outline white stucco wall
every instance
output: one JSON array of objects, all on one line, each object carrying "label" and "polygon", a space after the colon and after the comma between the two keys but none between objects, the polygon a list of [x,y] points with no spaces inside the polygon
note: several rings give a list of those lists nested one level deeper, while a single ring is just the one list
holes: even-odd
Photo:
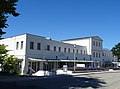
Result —
[{"label": "white stucco wall", "polygon": [[[20,58],[21,60],[22,58],[26,53],[25,54],[26,50],[26,34],[23,35],[17,36],[16,36],[8,38],[6,38],[2,40],[0,40],[0,44],[8,45],[7,46],[8,51],[9,50],[8,54],[12,55],[16,55],[15,56]],[[16,47],[16,43],[19,42],[19,47],[17,50]],[[23,49],[20,48],[21,45],[21,41],[23,41]]]},{"label": "white stucco wall", "polygon": [[63,41],[61,42],[72,44],[80,45],[81,46],[85,46],[87,49],[87,54],[90,55],[91,53],[91,47],[90,42],[91,44],[91,39],[89,38],[85,39],[81,39],[75,40]]},{"label": "white stucco wall", "polygon": [[[96,50],[101,51],[103,50],[103,41],[97,37],[93,37],[91,42],[92,46],[92,50]],[[97,47],[96,45],[97,42]],[[94,43],[95,41],[95,45]]]},{"label": "white stucco wall", "polygon": [[[24,35],[15,36],[1,40],[0,39],[0,44],[3,44],[8,45],[7,48],[7,49],[11,51],[7,52],[11,55],[15,55],[17,57],[21,59],[23,59],[25,55],[28,58],[34,58],[51,59],[56,59],[56,55],[57,57],[57,59],[67,59],[68,56],[68,59],[73,59],[73,55],[74,55],[73,51],[74,47],[74,44],[76,44],[76,49],[75,47],[76,51],[75,55],[77,58],[78,59],[90,59],[90,55],[91,55],[91,59],[94,60],[100,60],[100,61],[104,59],[105,60],[112,59],[113,57],[112,58],[112,53],[108,50],[103,50],[103,45],[102,40],[98,37],[92,37],[91,39],[91,37],[83,39],[72,40],[64,41],[61,42],[47,39],[45,37],[39,36],[28,34],[22,34]],[[34,50],[30,49],[30,42],[34,42]],[[99,54],[100,52],[100,58],[98,57],[93,57],[93,52],[94,52]],[[37,50],[37,43],[41,43],[41,50]],[[94,41],[100,43],[100,46],[93,45],[93,43]],[[50,51],[47,51],[46,49],[47,45],[50,45]],[[23,41],[23,49],[20,49],[21,41]],[[20,48],[16,49],[16,43],[19,42],[19,47]],[[104,54],[109,55],[111,56],[102,56],[102,53],[106,53]],[[58,51],[58,48],[61,47],[61,52]],[[54,46],[56,46],[56,51],[54,51]],[[64,48],[66,48],[66,52],[64,52]],[[68,51],[69,47],[70,49],[70,54]],[[82,49],[82,53],[81,55],[81,51]],[[78,49],[78,54],[77,52]],[[85,55],[84,53],[85,50]]]},{"label": "white stucco wall", "polygon": [[[99,61],[100,63],[104,61],[114,61],[114,59],[112,55],[112,52],[108,50],[103,49],[103,42],[100,38],[96,36],[97,37],[91,37],[83,38],[75,40],[61,41],[63,42],[55,41],[50,39],[46,39],[45,37],[29,34],[25,34],[21,35],[15,36],[8,38],[6,38],[2,40],[0,40],[0,44],[3,44],[8,45],[7,48],[9,50],[8,54],[13,55],[19,59],[22,59],[22,74],[26,74],[28,69],[28,62],[30,58],[35,58],[39,61],[41,59],[50,59],[67,60],[73,60],[74,58],[74,54],[73,49],[75,49],[75,58],[77,58],[77,60],[92,61],[96,62]],[[34,44],[34,49],[30,49],[30,42],[33,42]],[[41,50],[38,50],[37,47],[37,43],[41,43]],[[94,52],[99,54],[100,52],[100,57],[96,57],[96,53],[94,58],[93,55]],[[93,45],[94,41],[101,44],[100,45],[100,46]],[[23,49],[20,48],[21,44],[21,41],[23,41]],[[50,50],[48,52],[47,48],[47,44],[48,45],[50,46]],[[16,45],[18,41],[19,43],[18,49],[16,49]],[[59,53],[59,47],[61,47],[61,51]],[[54,50],[54,46],[56,47],[56,51]],[[64,52],[64,48],[66,48],[66,52]],[[70,47],[70,52],[68,52],[68,50]],[[105,54],[104,56],[102,55],[103,53]]]},{"label": "white stucco wall", "polygon": [[[57,57],[57,59],[67,59],[68,56],[68,59],[73,59],[73,53],[74,45],[61,42],[47,39],[43,37],[31,35],[27,35],[27,53],[28,57],[40,58],[45,59],[56,59],[56,55]],[[84,46],[80,46],[76,45],[76,56],[78,59],[89,58],[87,54],[87,48]],[[34,48],[32,51],[30,48],[30,42],[34,42]],[[41,50],[37,50],[37,43],[41,43]],[[50,51],[46,50],[47,49],[47,45],[50,45]],[[82,54],[81,55],[81,50],[86,52],[85,53],[84,55],[84,53]],[[54,51],[54,46],[56,46],[56,51]],[[59,53],[59,47],[61,47],[61,51]],[[68,49],[70,48],[70,53],[68,53]],[[66,52],[64,52],[64,48],[66,48]],[[78,49],[78,54],[77,52]]]},{"label": "white stucco wall", "polygon": [[113,56],[111,51],[107,49],[103,49],[103,53],[104,53],[102,57],[103,57],[104,61],[117,61],[113,59],[115,59]]}]

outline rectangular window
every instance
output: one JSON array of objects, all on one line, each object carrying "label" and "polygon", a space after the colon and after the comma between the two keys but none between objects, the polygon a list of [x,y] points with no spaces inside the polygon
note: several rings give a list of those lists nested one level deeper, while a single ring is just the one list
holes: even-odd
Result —
[{"label": "rectangular window", "polygon": [[41,50],[41,43],[37,43],[37,50]]},{"label": "rectangular window", "polygon": [[70,53],[70,48],[68,48],[68,53]]},{"label": "rectangular window", "polygon": [[98,42],[96,42],[96,46],[98,46]]},{"label": "rectangular window", "polygon": [[102,56],[104,56],[104,53],[102,53]]},{"label": "rectangular window", "polygon": [[64,48],[64,52],[66,52],[66,48]]},{"label": "rectangular window", "polygon": [[96,57],[98,58],[98,53],[96,53]]},{"label": "rectangular window", "polygon": [[56,51],[56,46],[54,46],[54,51]]},{"label": "rectangular window", "polygon": [[101,53],[99,53],[99,59],[101,57]]},{"label": "rectangular window", "polygon": [[84,54],[86,54],[86,51],[84,49]]},{"label": "rectangular window", "polygon": [[21,41],[21,49],[23,49],[23,41]]},{"label": "rectangular window", "polygon": [[82,51],[81,49],[81,53],[82,55]]},{"label": "rectangular window", "polygon": [[34,42],[30,42],[30,49],[34,49]]},{"label": "rectangular window", "polygon": [[16,50],[18,50],[19,46],[19,42],[17,42],[16,45]]},{"label": "rectangular window", "polygon": [[76,50],[77,52],[78,54],[78,49]]},{"label": "rectangular window", "polygon": [[47,51],[50,51],[50,45],[47,45]]},{"label": "rectangular window", "polygon": [[99,41],[99,47],[101,47],[101,43]]},{"label": "rectangular window", "polygon": [[93,52],[93,57],[95,57],[95,52]]},{"label": "rectangular window", "polygon": [[61,47],[59,47],[59,52],[61,52]]},{"label": "rectangular window", "polygon": [[93,45],[95,46],[95,41],[93,41]]}]

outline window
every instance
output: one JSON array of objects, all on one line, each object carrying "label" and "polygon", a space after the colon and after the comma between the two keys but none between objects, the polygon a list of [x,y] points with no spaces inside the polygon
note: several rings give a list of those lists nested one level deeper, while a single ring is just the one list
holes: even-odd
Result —
[{"label": "window", "polygon": [[30,42],[30,49],[34,49],[34,42]]},{"label": "window", "polygon": [[17,42],[16,45],[16,50],[18,50],[19,46],[19,42]]},{"label": "window", "polygon": [[99,53],[99,59],[101,57],[101,53]]},{"label": "window", "polygon": [[86,51],[84,49],[84,54],[86,54]]},{"label": "window", "polygon": [[59,56],[56,56],[56,60],[58,57]]},{"label": "window", "polygon": [[50,45],[47,45],[47,51],[50,51]]},{"label": "window", "polygon": [[37,50],[41,50],[41,43],[37,43]]},{"label": "window", "polygon": [[93,41],[93,45],[95,46],[95,41]]},{"label": "window", "polygon": [[70,53],[70,48],[68,48],[68,53]]},{"label": "window", "polygon": [[78,50],[77,48],[77,52],[78,54]]},{"label": "window", "polygon": [[64,48],[64,52],[66,52],[66,48]]},{"label": "window", "polygon": [[96,42],[96,46],[98,46],[98,42]]},{"label": "window", "polygon": [[59,47],[59,52],[61,52],[61,47]]},{"label": "window", "polygon": [[93,57],[95,57],[95,52],[93,52]]},{"label": "window", "polygon": [[81,53],[82,55],[82,51],[81,49]]},{"label": "window", "polygon": [[98,53],[96,53],[96,57],[98,57]]},{"label": "window", "polygon": [[21,41],[21,49],[23,49],[23,41]]},{"label": "window", "polygon": [[56,46],[54,46],[54,51],[56,51]]},{"label": "window", "polygon": [[101,47],[101,43],[99,41],[99,47]]},{"label": "window", "polygon": [[102,56],[104,56],[104,53],[102,53]]}]

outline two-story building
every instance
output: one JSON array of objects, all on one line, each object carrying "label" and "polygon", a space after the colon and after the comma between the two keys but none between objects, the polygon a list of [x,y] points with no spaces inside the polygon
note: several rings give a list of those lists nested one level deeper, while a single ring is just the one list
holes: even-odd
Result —
[{"label": "two-story building", "polygon": [[64,66],[62,65],[68,65],[68,67],[74,67],[74,63],[77,64],[85,64],[86,67],[101,67],[104,62],[110,62],[115,61],[113,56],[112,55],[111,51],[103,49],[102,43],[103,45],[103,41],[100,37],[96,36],[81,38],[71,39],[60,41],[55,41],[51,39],[48,39],[44,37],[30,34],[23,34],[21,35],[15,36],[7,38],[0,40],[0,44],[4,44],[7,45],[7,49],[11,51],[8,52],[8,54],[13,55],[18,59],[19,64],[21,67],[21,72],[22,74],[26,74],[31,71],[33,71],[35,72],[39,70],[49,70],[61,68]]}]

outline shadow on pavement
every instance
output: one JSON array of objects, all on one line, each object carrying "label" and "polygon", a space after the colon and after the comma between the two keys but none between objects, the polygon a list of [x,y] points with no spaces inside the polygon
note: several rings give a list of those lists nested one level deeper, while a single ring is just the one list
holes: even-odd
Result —
[{"label": "shadow on pavement", "polygon": [[94,88],[92,89],[100,88],[100,89],[105,86],[103,85],[107,83],[97,78],[93,78],[79,77],[74,77],[73,81],[76,83],[72,84],[65,89],[73,89],[86,88]]},{"label": "shadow on pavement", "polygon": [[44,78],[38,77],[34,78],[36,79],[29,80],[29,79],[26,81],[27,80],[17,81],[18,80],[9,82],[5,81],[7,82],[3,81],[5,82],[0,82],[0,89],[28,89],[26,88],[31,89],[75,89],[88,88],[90,87],[94,89],[99,88],[101,89],[102,88],[104,84],[106,84],[105,82],[97,78],[93,78],[81,77],[68,76],[64,75],[58,75],[60,76],[46,77],[42,77]]}]

